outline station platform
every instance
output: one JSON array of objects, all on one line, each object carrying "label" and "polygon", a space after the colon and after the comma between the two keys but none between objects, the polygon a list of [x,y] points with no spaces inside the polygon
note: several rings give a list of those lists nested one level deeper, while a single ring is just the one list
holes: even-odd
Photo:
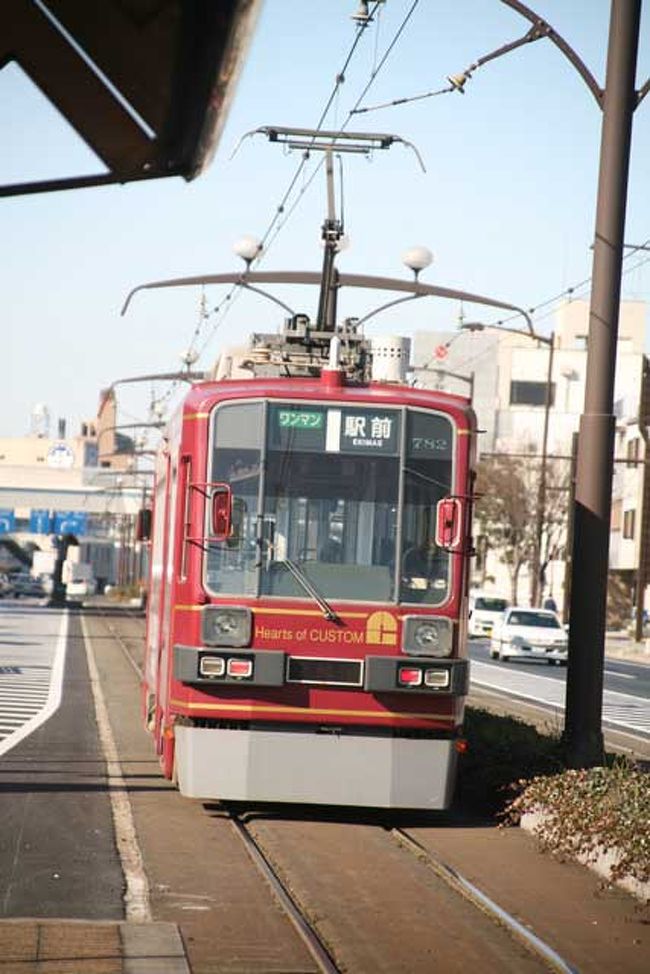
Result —
[{"label": "station platform", "polygon": [[81,920],[29,919],[0,920],[0,974],[114,974],[189,974],[190,970],[177,924],[165,922],[138,923],[85,921]]}]

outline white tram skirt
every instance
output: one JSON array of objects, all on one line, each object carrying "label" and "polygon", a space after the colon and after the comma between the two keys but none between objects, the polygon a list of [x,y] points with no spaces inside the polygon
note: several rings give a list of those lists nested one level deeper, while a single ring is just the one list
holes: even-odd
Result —
[{"label": "white tram skirt", "polygon": [[446,809],[452,801],[457,754],[453,741],[381,736],[259,729],[245,730],[200,728],[178,725],[176,729],[176,763],[180,791],[184,796],[206,799],[324,804],[392,808]]}]

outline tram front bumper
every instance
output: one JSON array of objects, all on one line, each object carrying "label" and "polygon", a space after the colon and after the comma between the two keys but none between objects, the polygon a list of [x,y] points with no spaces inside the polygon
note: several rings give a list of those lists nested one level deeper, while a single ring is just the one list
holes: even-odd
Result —
[{"label": "tram front bumper", "polygon": [[185,725],[176,725],[176,760],[180,792],[192,798],[241,801],[288,802],[388,808],[446,809],[451,801],[455,776],[457,753],[454,740],[395,737],[388,734],[319,733],[312,729],[297,730],[199,728]]}]

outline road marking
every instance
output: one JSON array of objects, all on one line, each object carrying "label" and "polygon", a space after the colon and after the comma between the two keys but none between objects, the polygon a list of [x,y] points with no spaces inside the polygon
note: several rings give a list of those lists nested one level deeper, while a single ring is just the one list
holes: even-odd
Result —
[{"label": "road marking", "polygon": [[81,624],[100,740],[106,762],[110,797],[116,841],[126,885],[124,900],[127,921],[143,922],[152,920],[149,896],[149,887],[137,838],[129,799],[110,722],[94,653],[84,617],[82,615]]},{"label": "road marking", "polygon": [[618,671],[605,669],[603,671],[604,675],[608,675],[622,679],[635,680],[639,678],[634,674],[625,674]]},{"label": "road marking", "polygon": [[[60,707],[69,627],[69,615],[67,611],[62,614],[51,670],[46,669],[41,678],[35,678],[29,671],[29,665],[18,667],[18,673],[12,667],[13,672],[0,674],[0,685],[2,696],[0,700],[0,719],[6,712],[5,701],[15,703],[24,701],[24,716],[38,708],[28,719],[15,729],[7,729],[8,733],[0,742],[0,756],[8,752],[48,720]],[[0,726],[0,737],[4,730]]]},{"label": "road marking", "polygon": [[[524,671],[518,672],[508,668],[472,660],[471,665],[471,684],[478,687],[484,687],[507,696],[514,696],[523,700],[544,704],[558,713],[563,713],[565,700],[565,685],[564,681]],[[621,727],[644,736],[650,735],[650,699],[619,691],[605,690],[603,694],[602,718],[604,723],[617,728]]]}]

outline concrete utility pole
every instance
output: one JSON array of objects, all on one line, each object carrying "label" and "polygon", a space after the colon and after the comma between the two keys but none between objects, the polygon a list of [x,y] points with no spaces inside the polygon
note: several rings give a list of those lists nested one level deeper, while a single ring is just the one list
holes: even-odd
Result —
[{"label": "concrete utility pole", "polygon": [[612,0],[605,89],[603,93],[603,114],[588,342],[585,405],[579,428],[574,514],[571,605],[564,741],[568,763],[573,767],[593,766],[603,763],[602,700],[608,565],[615,421],[613,403],[623,246],[633,112],[638,103],[635,82],[641,0]]}]

